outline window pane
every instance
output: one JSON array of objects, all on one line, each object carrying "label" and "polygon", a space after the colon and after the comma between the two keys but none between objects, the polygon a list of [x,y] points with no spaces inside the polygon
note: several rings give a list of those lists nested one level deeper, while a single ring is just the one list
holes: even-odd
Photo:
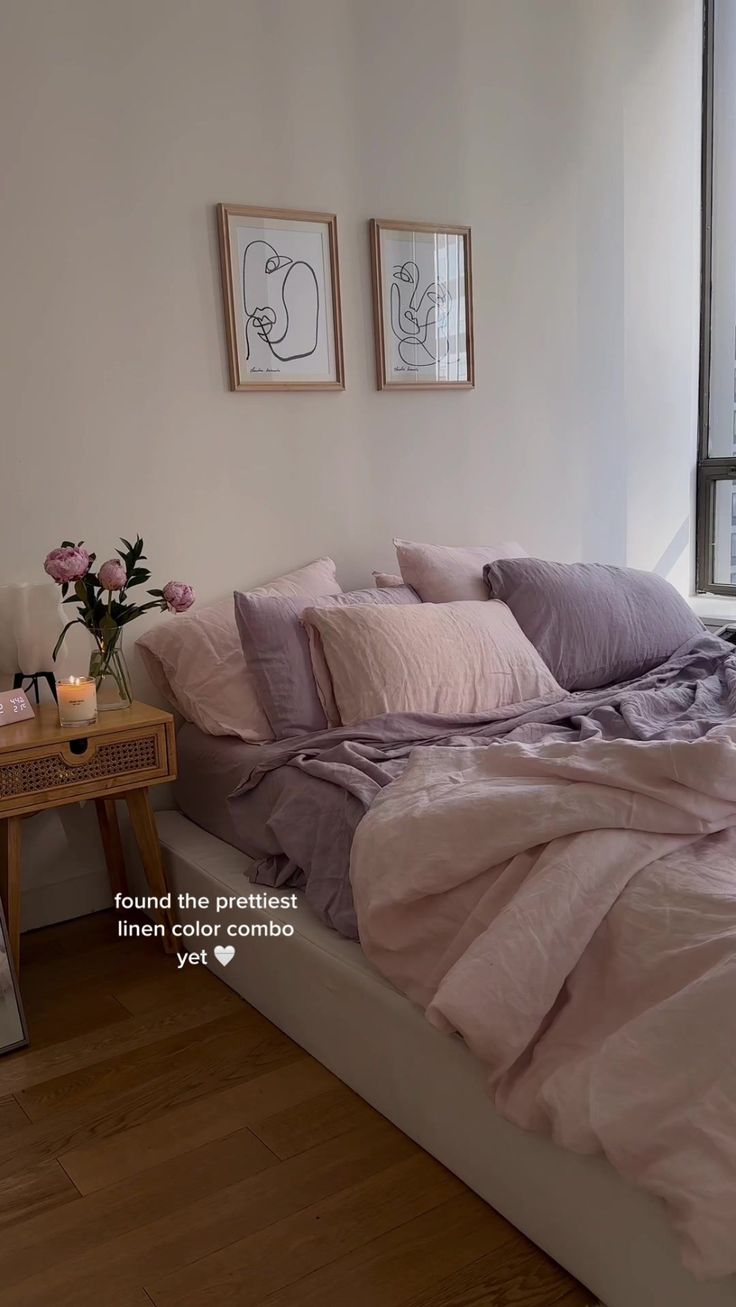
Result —
[{"label": "window pane", "polygon": [[714,582],[719,585],[736,585],[736,480],[718,480],[714,486],[715,529],[714,536]]},{"label": "window pane", "polygon": [[712,282],[709,453],[710,457],[730,457],[736,450],[736,5],[733,0],[714,0],[713,139]]}]

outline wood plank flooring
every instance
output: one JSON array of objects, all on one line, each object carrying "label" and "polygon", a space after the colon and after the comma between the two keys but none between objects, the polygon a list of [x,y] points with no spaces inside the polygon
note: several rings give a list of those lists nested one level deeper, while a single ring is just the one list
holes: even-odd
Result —
[{"label": "wood plank flooring", "polygon": [[459,1182],[206,970],[183,971],[151,940],[118,940],[112,914],[102,913],[22,937],[22,985],[32,1042],[30,1049],[0,1059],[0,1281],[4,1307],[257,1307],[586,1307],[592,1296]]}]

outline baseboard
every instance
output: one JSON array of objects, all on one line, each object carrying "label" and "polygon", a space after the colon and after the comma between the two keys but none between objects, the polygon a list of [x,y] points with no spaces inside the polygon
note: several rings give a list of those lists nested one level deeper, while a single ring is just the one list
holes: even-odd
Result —
[{"label": "baseboard", "polygon": [[105,876],[98,873],[92,873],[73,878],[24,889],[22,896],[22,931],[28,931],[100,911],[110,907],[112,903],[110,888]]}]

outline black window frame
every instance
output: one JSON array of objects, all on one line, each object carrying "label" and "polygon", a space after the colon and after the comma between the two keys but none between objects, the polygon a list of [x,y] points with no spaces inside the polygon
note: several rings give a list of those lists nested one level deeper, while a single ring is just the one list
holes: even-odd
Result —
[{"label": "black window frame", "polygon": [[703,94],[701,184],[702,189],[701,254],[700,376],[699,381],[697,494],[696,511],[696,591],[702,593],[736,596],[736,585],[719,584],[714,580],[715,560],[715,495],[717,483],[723,480],[736,480],[736,457],[709,457],[709,444],[712,280],[713,122],[714,12],[714,0],[704,0],[703,39]]}]

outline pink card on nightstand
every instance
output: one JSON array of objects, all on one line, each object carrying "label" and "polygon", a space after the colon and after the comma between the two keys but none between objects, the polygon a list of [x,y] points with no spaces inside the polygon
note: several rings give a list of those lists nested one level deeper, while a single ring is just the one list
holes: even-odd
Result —
[{"label": "pink card on nightstand", "polygon": [[34,711],[24,691],[18,689],[0,692],[0,727],[34,717]]}]

